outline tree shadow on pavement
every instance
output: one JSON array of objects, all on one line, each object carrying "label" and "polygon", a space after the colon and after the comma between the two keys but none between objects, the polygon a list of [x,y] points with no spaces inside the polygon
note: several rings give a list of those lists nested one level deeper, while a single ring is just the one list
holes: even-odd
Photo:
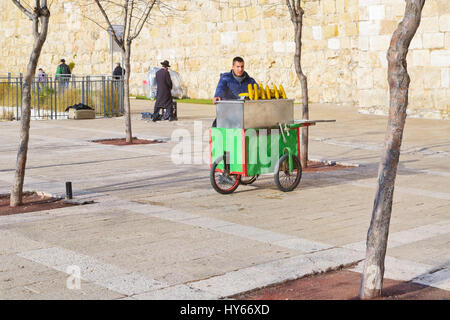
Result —
[{"label": "tree shadow on pavement", "polygon": [[[305,190],[321,188],[345,184],[349,184],[357,182],[361,180],[372,180],[375,187],[378,176],[378,163],[369,163],[357,167],[343,168],[338,170],[319,172],[302,172],[302,178],[299,185],[296,190]],[[258,190],[267,188],[275,190],[277,189],[274,182],[273,176],[268,175],[263,177],[258,178],[255,183],[252,184],[252,189],[239,189],[234,192],[245,192]],[[421,171],[417,170],[406,169],[404,166],[406,162],[413,162],[415,160],[399,163],[397,174],[401,176],[418,174]]]}]

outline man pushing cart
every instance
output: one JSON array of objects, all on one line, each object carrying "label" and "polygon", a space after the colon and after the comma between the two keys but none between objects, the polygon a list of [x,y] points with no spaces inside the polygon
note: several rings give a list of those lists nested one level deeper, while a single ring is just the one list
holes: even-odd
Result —
[{"label": "man pushing cart", "polygon": [[287,99],[282,86],[270,88],[254,83],[247,83],[247,91],[239,93],[239,99],[213,99],[216,106],[216,120],[210,130],[210,181],[213,188],[221,194],[228,194],[234,192],[240,184],[252,184],[260,174],[274,173],[275,183],[280,190],[286,192],[294,190],[301,181],[302,169],[299,158],[300,152],[300,128],[314,125],[319,122],[332,122],[336,120],[294,120],[294,99]]}]

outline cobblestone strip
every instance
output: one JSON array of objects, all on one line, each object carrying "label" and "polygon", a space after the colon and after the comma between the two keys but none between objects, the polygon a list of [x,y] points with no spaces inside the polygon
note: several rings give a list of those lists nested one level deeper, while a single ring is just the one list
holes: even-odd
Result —
[{"label": "cobblestone strip", "polygon": [[[450,233],[450,220],[439,221],[439,222],[418,227],[402,231],[389,234],[388,244],[388,248],[393,248],[404,245],[428,239],[438,236],[448,234]],[[366,241],[361,241],[354,243],[342,246],[349,249],[360,250],[365,250]]]},{"label": "cobblestone strip", "polygon": [[[276,283],[301,277],[306,275],[325,271],[356,262],[364,258],[364,251],[347,248],[333,248],[329,247],[322,250],[241,269],[211,278],[173,286],[169,286],[165,283],[103,263],[99,260],[64,249],[55,247],[23,252],[17,255],[65,273],[68,267],[75,265],[81,269],[81,278],[114,291],[136,299],[215,299],[232,295]],[[203,218],[195,215],[163,207],[139,204],[126,201],[109,199],[107,206],[120,206],[126,209],[164,219],[212,229],[218,231],[223,227],[235,226],[239,227],[232,233],[248,238],[242,226],[215,219]],[[446,290],[450,290],[448,278],[448,269],[444,268],[437,270],[428,265],[386,257],[386,278],[409,281],[413,278],[415,282],[437,287]],[[250,234],[252,240],[256,234],[259,241],[263,241],[264,229]],[[284,241],[270,233],[267,241],[277,242]],[[439,233],[445,231],[446,223],[440,223]],[[423,235],[428,228],[424,226],[419,233]],[[352,271],[361,272],[361,264]],[[429,230],[433,230],[435,225],[428,226]],[[399,234],[405,236],[405,231]],[[347,247],[355,247],[354,244]],[[252,228],[253,232],[258,229]]]},{"label": "cobblestone strip", "polygon": [[[443,200],[450,200],[450,193],[439,192],[433,191],[423,190],[425,189],[412,188],[402,187],[396,186],[395,189],[396,192],[406,193],[407,194],[417,196],[422,196]],[[376,188],[376,184],[372,183],[364,182],[351,182],[350,185],[351,185],[364,188]]]},{"label": "cobblestone strip", "polygon": [[[269,285],[299,278],[306,275],[323,272],[345,265],[353,263],[364,258],[361,254],[355,251],[341,248],[333,248],[327,250],[291,257],[241,269],[203,280],[190,282],[190,286],[197,289],[210,292],[222,298]],[[157,291],[151,293],[138,296],[138,298],[148,298],[168,296],[172,295],[172,291],[176,291],[177,287],[165,289],[160,296]]]},{"label": "cobblestone strip", "polygon": [[124,200],[112,200],[111,203],[114,207],[129,210],[162,219],[185,224],[198,227],[206,228],[211,230],[262,242],[304,252],[310,252],[327,249],[332,247],[331,245],[291,236],[258,228],[238,224],[221,220],[183,212],[160,206],[156,206],[129,202]]},{"label": "cobblestone strip", "polygon": [[[449,265],[444,266],[434,267],[429,265],[386,256],[385,261],[385,270],[384,277],[390,279],[404,281],[408,281],[445,290],[450,290],[450,272]],[[360,262],[356,267],[350,270],[361,273],[363,272],[364,262]]]},{"label": "cobblestone strip", "polygon": [[[82,254],[77,253],[73,251],[57,247],[51,247],[42,249],[27,251],[16,254],[21,257],[67,274],[73,277],[79,276],[81,280],[85,280],[118,293],[128,296],[137,295],[167,287],[167,283],[155,280],[135,272],[131,272]],[[177,289],[180,293],[173,292],[172,300],[183,297],[191,299],[213,299],[218,297],[199,289],[192,288],[186,285],[178,285]],[[75,274],[73,270],[77,270]]]}]

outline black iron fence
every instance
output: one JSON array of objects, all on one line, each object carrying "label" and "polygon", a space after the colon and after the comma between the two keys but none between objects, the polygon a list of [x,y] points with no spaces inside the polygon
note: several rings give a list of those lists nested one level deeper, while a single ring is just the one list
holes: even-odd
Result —
[{"label": "black iron fence", "polygon": [[[124,89],[122,77],[99,76],[58,75],[58,78],[48,76],[42,77],[35,77],[32,82],[31,99],[31,119],[62,119],[67,118],[68,114],[67,107],[82,103],[94,109],[97,117],[108,117],[119,116],[124,113]],[[15,76],[8,74],[4,75],[0,74],[0,119],[13,120],[20,120],[22,113],[22,92],[24,79],[22,74]]]}]

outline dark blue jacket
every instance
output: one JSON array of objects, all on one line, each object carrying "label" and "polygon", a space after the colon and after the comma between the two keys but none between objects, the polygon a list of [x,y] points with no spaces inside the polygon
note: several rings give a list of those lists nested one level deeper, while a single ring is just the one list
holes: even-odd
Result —
[{"label": "dark blue jacket", "polygon": [[240,84],[233,76],[232,71],[225,73],[221,74],[221,76],[215,92],[214,97],[219,97],[226,100],[229,99],[239,99],[239,93],[248,93],[248,84],[253,84],[257,82],[252,78],[244,71],[244,79]]}]

